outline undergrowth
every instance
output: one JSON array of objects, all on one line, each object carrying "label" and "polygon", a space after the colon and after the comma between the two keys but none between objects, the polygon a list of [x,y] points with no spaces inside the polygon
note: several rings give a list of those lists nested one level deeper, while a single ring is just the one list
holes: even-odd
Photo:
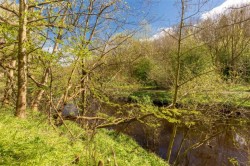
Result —
[{"label": "undergrowth", "polygon": [[51,165],[55,166],[60,165],[97,165],[101,160],[105,165],[138,166],[156,166],[167,165],[164,161],[153,154],[147,152],[143,149],[133,140],[127,136],[120,134],[118,135],[116,132],[103,129],[102,130],[98,130],[93,139],[90,139],[89,135],[75,123],[69,121],[65,121],[67,126],[73,134],[74,138],[71,137],[68,130],[65,126],[54,128],[46,122],[47,118],[43,115],[39,113],[30,113],[27,119],[21,120],[13,116],[13,109],[9,108],[0,108],[0,165],[33,165],[40,166]]}]

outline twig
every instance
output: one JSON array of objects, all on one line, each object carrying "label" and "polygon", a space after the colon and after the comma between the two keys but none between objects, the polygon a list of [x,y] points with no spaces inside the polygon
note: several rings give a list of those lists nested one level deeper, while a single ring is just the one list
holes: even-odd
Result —
[{"label": "twig", "polygon": [[112,150],[114,161],[114,165],[117,166],[118,166],[116,159],[115,151],[114,150],[112,146]]},{"label": "twig", "polygon": [[69,132],[73,139],[75,139],[75,137],[72,132],[65,123],[63,118],[59,112],[56,108],[54,104],[52,102],[51,105],[54,109],[61,120],[63,124]]}]

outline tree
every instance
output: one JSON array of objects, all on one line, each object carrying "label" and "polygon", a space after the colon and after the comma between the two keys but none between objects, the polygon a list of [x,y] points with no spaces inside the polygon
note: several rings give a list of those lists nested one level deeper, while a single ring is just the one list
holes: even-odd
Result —
[{"label": "tree", "polygon": [[27,43],[27,21],[28,7],[27,0],[20,0],[19,3],[19,21],[18,40],[18,85],[17,87],[18,91],[17,96],[16,111],[15,115],[21,118],[25,118],[26,114],[26,110],[27,86],[27,49],[25,48]]},{"label": "tree", "polygon": [[225,80],[236,82],[240,80],[239,78],[244,77],[242,74],[245,73],[245,66],[243,60],[247,56],[248,48],[250,42],[248,33],[249,29],[248,27],[249,22],[243,20],[249,17],[247,12],[244,7],[242,10],[232,10],[228,13],[220,16],[215,20],[205,20],[202,24],[209,27],[204,30],[201,35],[202,40],[206,44],[210,51],[211,56],[214,65]]},{"label": "tree", "polygon": [[[177,100],[178,94],[179,83],[180,71],[180,67],[181,49],[182,35],[183,31],[185,15],[185,0],[181,0],[181,14],[180,23],[178,29],[179,29],[178,36],[177,41],[178,39],[177,52],[176,62],[175,75],[174,90],[174,94],[172,104],[173,109],[177,108],[176,107]],[[170,161],[171,153],[173,146],[177,130],[177,124],[174,124],[172,134],[170,140],[166,157],[166,161],[169,163]]]},{"label": "tree", "polygon": [[[181,73],[186,69],[182,67],[183,65],[182,60],[183,62],[183,58],[187,52],[193,49],[194,48],[192,48],[188,50],[184,50],[184,41],[191,37],[192,37],[198,32],[194,31],[189,31],[188,27],[192,26],[192,24],[186,22],[190,19],[199,13],[201,9],[207,2],[208,1],[200,1],[195,2],[191,1],[181,0],[180,3],[180,21],[177,30],[176,36],[171,34],[167,31],[166,33],[172,36],[176,41],[177,46],[176,51],[176,55],[174,61],[174,77],[173,92],[173,96],[171,105],[169,107],[175,110],[181,114],[181,110],[178,110],[177,106],[178,94],[181,86],[185,85],[188,82],[201,75],[201,73],[195,73],[193,77],[186,79],[188,80],[180,80]],[[176,135],[178,127],[178,120],[177,122],[173,122],[173,127],[172,132],[169,143],[166,156],[166,162],[170,162],[171,155]],[[189,3],[194,3],[196,2],[196,11],[188,16],[187,17]],[[175,113],[173,113],[173,118],[175,118]],[[195,50],[199,47],[194,47]],[[180,149],[182,148],[181,144]],[[178,159],[178,155],[177,158],[175,159]]]},{"label": "tree", "polygon": [[[19,7],[18,13],[12,5],[7,1],[2,2],[0,8],[14,15],[17,19],[19,20],[15,22],[11,22],[6,19],[2,17],[0,18],[3,23],[7,25],[18,26],[18,31],[17,35],[18,43],[17,59],[18,65],[17,76],[18,74],[17,81],[17,91],[16,110],[15,115],[21,118],[25,118],[27,103],[27,80],[28,58],[29,54],[34,51],[30,46],[31,42],[30,33],[33,32],[36,27],[58,27],[52,22],[45,23],[44,20],[52,18],[56,18],[58,17],[56,13],[51,15],[43,16],[42,10],[47,11],[42,7],[52,5],[55,3],[59,4],[59,3],[64,1],[53,2],[55,1],[47,2],[43,2],[39,3],[29,2],[26,0],[20,0],[19,3],[14,5]],[[52,6],[53,9],[55,13],[56,7]],[[39,8],[39,10],[33,10],[35,9]]]},{"label": "tree", "polygon": [[[13,103],[15,96],[15,88],[16,80],[15,76],[16,70],[16,33],[16,27],[12,25],[4,24],[6,23],[0,21],[0,36],[1,40],[0,49],[0,65],[3,70],[4,74],[6,77],[4,92],[4,95],[2,101],[3,105],[13,105]],[[8,20],[15,21],[15,15],[12,13],[7,12],[4,10],[0,8],[0,12],[3,18],[8,18]],[[13,8],[15,9],[15,7],[13,4]]]}]

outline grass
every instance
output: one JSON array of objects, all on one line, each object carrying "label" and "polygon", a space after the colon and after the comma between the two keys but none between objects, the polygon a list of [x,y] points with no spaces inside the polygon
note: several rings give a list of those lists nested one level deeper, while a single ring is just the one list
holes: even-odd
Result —
[{"label": "grass", "polygon": [[228,86],[224,88],[210,91],[204,91],[192,93],[190,93],[184,97],[183,98],[181,101],[181,103],[188,104],[186,105],[193,103],[204,104],[208,104],[210,105],[211,103],[218,104],[225,104],[234,106],[239,107],[243,107],[250,108],[250,97],[249,86],[243,86],[235,85],[233,86]]},{"label": "grass", "polygon": [[205,94],[199,93],[201,94],[192,94],[188,95],[180,101],[184,104],[182,105],[198,104],[202,104],[206,105],[217,104],[229,105],[237,107],[241,107],[250,108],[250,99],[248,95],[244,94],[222,94],[224,93],[218,94]]},{"label": "grass", "polygon": [[[197,91],[193,92],[191,91],[185,95],[186,91],[185,89],[184,95],[185,94],[183,98],[181,94],[179,96],[180,100],[177,102],[183,105],[187,105],[187,106],[191,104],[197,105],[198,104],[209,104],[213,103],[218,104],[226,104],[235,106],[239,107],[243,107],[250,108],[250,91],[249,86],[241,85],[224,85],[223,88],[219,89],[203,91]],[[142,89],[134,92],[129,95],[129,99],[134,102],[138,102],[144,104],[166,105],[170,104],[172,100],[172,93],[166,90],[156,90],[148,88],[146,88],[146,87]]]},{"label": "grass", "polygon": [[0,113],[0,165],[20,165],[27,166],[31,165],[42,166],[51,165],[55,166],[68,165],[97,165],[98,161],[102,161],[107,165],[115,165],[115,161],[120,166],[157,166],[166,165],[166,162],[155,155],[144,150],[132,139],[127,136],[121,134],[117,135],[114,131],[103,130],[98,130],[94,138],[90,140],[89,134],[72,122],[66,120],[66,123],[74,135],[75,139],[72,139],[64,126],[59,127],[56,130],[46,123],[46,117],[40,114],[32,114],[25,120],[20,120],[12,115],[13,110],[4,108],[0,108]]},{"label": "grass", "polygon": [[244,92],[250,92],[250,86],[248,85],[234,84],[230,85],[225,88],[229,91],[233,91]]},{"label": "grass", "polygon": [[114,154],[115,154],[118,165],[131,166],[151,166],[166,165],[166,163],[158,158],[153,153],[149,153],[144,150],[133,140],[127,136],[121,134],[117,135],[116,134],[115,132],[105,130],[101,130],[103,131],[96,135],[95,143],[99,148],[99,153],[103,155],[101,156],[106,159],[114,159]]}]

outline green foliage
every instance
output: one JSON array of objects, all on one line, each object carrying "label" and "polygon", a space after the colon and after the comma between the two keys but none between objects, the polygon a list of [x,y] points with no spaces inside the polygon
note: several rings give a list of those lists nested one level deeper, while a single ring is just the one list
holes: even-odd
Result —
[{"label": "green foliage", "polygon": [[152,65],[151,61],[149,59],[145,58],[141,59],[134,67],[133,72],[133,76],[140,81],[144,83],[146,83],[146,81],[148,81],[149,74],[153,66]]},{"label": "green foliage", "polygon": [[147,104],[153,104],[153,103],[157,104],[162,104],[166,105],[171,103],[171,93],[170,93],[165,90],[150,90],[144,89],[146,90],[142,90],[134,92],[129,96],[130,99],[135,102]]},{"label": "green foliage", "polygon": [[234,158],[228,158],[229,162],[234,166],[239,166],[238,160]]},{"label": "green foliage", "polygon": [[[101,160],[107,163],[106,161],[110,161],[111,166],[116,159],[117,165],[137,165],[154,166],[166,165],[165,162],[154,155],[149,153],[144,150],[134,141],[130,138],[124,135],[118,135],[113,131],[102,130],[98,131],[94,139],[91,139],[92,134],[88,134],[78,127],[76,123],[66,121],[66,124],[75,137],[74,139],[69,135],[68,130],[64,125],[55,130],[44,121],[48,118],[38,113],[30,113],[29,119],[23,120],[18,119],[12,115],[12,110],[2,108],[0,112],[1,117],[0,122],[0,165],[77,165],[96,165]],[[79,158],[79,162],[73,163],[77,158]],[[114,153],[116,157],[114,159]]]},{"label": "green foliage", "polygon": [[174,109],[170,109],[165,107],[161,107],[158,112],[155,112],[155,116],[158,118],[162,119],[166,119],[168,122],[173,123],[177,123],[177,124],[189,127],[195,125],[195,123],[193,119],[195,116],[199,116],[202,114],[198,111],[194,110]]},{"label": "green foliage", "polygon": [[12,26],[5,24],[0,24],[0,37],[3,37],[6,41],[8,43],[12,43],[16,41],[16,37],[17,33],[16,33],[17,31],[17,27]]},{"label": "green foliage", "polygon": [[[195,50],[197,51],[190,52],[184,56],[183,57],[182,61],[183,65],[180,65],[184,68],[182,69],[183,71],[183,75],[187,74],[188,73],[190,73],[192,77],[193,76],[197,75],[204,71],[205,67],[206,69],[207,61],[206,63],[204,57],[200,56],[203,54],[198,51],[200,50]],[[181,76],[183,77],[185,76]]]}]

